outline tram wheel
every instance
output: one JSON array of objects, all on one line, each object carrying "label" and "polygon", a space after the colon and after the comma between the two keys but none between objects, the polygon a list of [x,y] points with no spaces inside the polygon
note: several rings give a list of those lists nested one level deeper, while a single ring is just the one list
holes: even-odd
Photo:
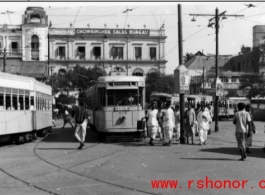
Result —
[{"label": "tram wheel", "polygon": [[26,143],[25,142],[25,137],[22,135],[18,136],[17,136],[15,140],[15,142],[17,145],[22,144]]},{"label": "tram wheel", "polygon": [[32,139],[35,140],[37,139],[37,132],[35,130],[32,134]]},{"label": "tram wheel", "polygon": [[97,138],[99,142],[105,142],[106,140],[106,136],[101,133],[102,132],[97,132]]},{"label": "tram wheel", "polygon": [[31,138],[29,134],[25,134],[27,135],[24,135],[25,143],[32,141],[31,140]]},{"label": "tram wheel", "polygon": [[48,133],[52,133],[52,127],[50,127],[47,129]]}]

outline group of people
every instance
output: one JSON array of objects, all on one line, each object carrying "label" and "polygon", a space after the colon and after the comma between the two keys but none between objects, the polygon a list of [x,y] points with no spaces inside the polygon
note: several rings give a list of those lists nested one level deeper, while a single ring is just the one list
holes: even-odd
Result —
[{"label": "group of people", "polygon": [[[154,141],[157,135],[158,135],[163,142],[163,146],[170,146],[172,143],[173,134],[175,133],[177,142],[180,140],[180,112],[178,104],[172,110],[171,102],[167,102],[158,106],[156,101],[151,103],[151,108],[147,112],[146,116],[147,122],[147,127],[148,135],[150,136],[150,140],[149,144],[153,146],[154,145]],[[185,112],[184,116],[185,124],[184,122],[185,135],[187,139],[187,143],[189,143],[189,139],[191,136],[191,143],[194,144],[194,138],[196,134],[198,134],[200,143],[199,144],[201,145],[206,143],[208,132],[210,128],[210,124],[212,121],[212,117],[211,110],[206,107],[202,105],[195,111],[189,103],[188,108]],[[163,109],[163,105],[165,106]]]}]

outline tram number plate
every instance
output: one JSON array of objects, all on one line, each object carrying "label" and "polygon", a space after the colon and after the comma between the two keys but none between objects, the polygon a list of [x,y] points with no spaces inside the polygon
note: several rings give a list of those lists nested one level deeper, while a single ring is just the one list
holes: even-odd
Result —
[{"label": "tram number plate", "polygon": [[126,110],[126,111],[130,110],[129,107],[115,107],[115,111],[122,111]]},{"label": "tram number plate", "polygon": [[119,115],[127,115],[127,112],[125,111],[121,111],[123,112],[119,112]]}]

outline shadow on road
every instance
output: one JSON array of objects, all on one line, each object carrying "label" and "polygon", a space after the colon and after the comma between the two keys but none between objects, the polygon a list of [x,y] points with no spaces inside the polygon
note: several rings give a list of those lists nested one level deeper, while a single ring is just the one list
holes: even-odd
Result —
[{"label": "shadow on road", "polygon": [[[53,129],[53,132],[47,136],[47,137],[42,140],[42,142],[66,142],[73,142],[77,143],[77,140],[74,135],[74,129],[69,127],[67,129],[67,127],[63,129],[61,128],[57,128]],[[85,142],[88,143],[98,143],[96,133],[92,131],[89,129],[87,129]]]},{"label": "shadow on road", "polygon": [[[239,153],[239,152],[238,148],[234,147],[235,148],[227,147],[223,147],[219,148],[208,148],[202,149],[199,151],[206,152],[210,152],[214,153],[227,154],[237,156],[241,155]],[[265,154],[261,148],[250,148],[250,151],[253,152],[248,154],[247,153],[248,157],[265,158]],[[212,160],[210,159],[217,160],[221,160],[222,158],[221,159],[217,158],[207,158],[203,159],[203,158],[200,160]],[[196,160],[196,158],[192,159],[195,160]],[[227,158],[223,158],[224,160]]]}]

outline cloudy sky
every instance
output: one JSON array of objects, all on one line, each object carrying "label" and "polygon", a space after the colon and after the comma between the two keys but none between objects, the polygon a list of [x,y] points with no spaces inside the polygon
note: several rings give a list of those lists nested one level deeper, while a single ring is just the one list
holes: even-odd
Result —
[{"label": "cloudy sky", "polygon": [[[220,14],[225,11],[227,15],[244,15],[244,17],[228,17],[220,20],[219,43],[219,55],[234,55],[239,52],[242,45],[252,47],[253,26],[258,25],[265,25],[265,2],[187,2],[128,2],[0,2],[1,24],[21,24],[21,16],[27,7],[32,6],[40,6],[45,9],[50,21],[52,21],[53,27],[70,27],[70,23],[74,24],[74,28],[85,28],[89,24],[91,28],[104,28],[104,23],[109,28],[116,28],[117,23],[120,28],[127,28],[128,23],[131,28],[141,29],[145,24],[147,29],[158,29],[165,22],[166,40],[166,60],[168,60],[166,71],[167,74],[172,74],[174,70],[178,65],[178,15],[177,17],[178,4],[182,4],[182,14],[183,36],[184,41],[183,45],[184,53],[194,53],[201,51],[206,54],[215,54],[215,29],[207,27],[211,16],[203,16],[195,17],[196,22],[192,22],[193,17],[188,14],[215,14],[215,9],[218,8]],[[134,9],[127,14],[122,12],[128,8]],[[14,13],[7,14],[7,10]],[[250,4],[255,6],[247,6]]]}]

